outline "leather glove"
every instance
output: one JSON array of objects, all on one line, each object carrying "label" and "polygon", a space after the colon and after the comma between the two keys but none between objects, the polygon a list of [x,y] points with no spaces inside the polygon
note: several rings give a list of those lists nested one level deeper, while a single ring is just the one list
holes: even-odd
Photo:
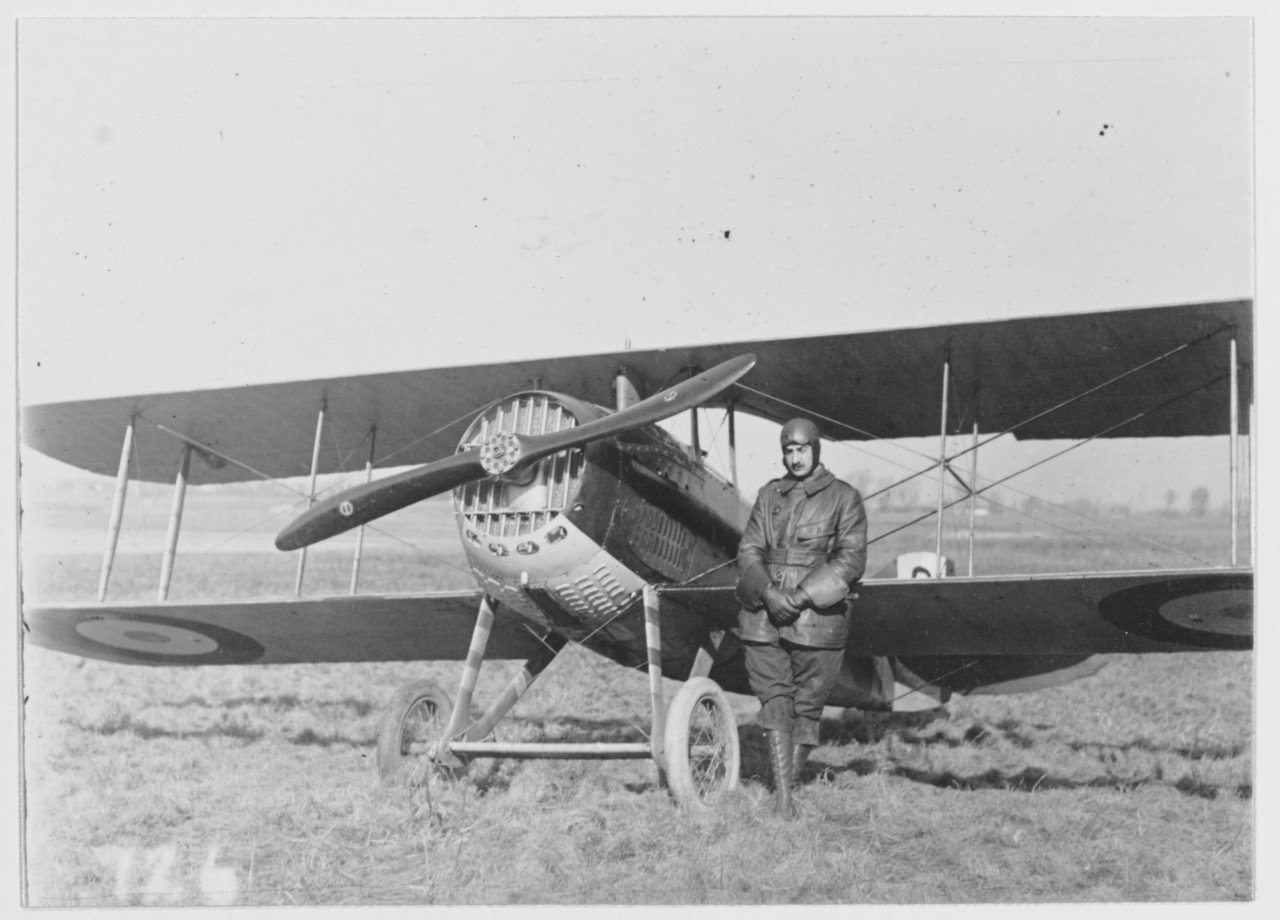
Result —
[{"label": "leather glove", "polygon": [[813,604],[812,600],[807,591],[802,586],[798,586],[786,592],[786,597],[797,610],[797,614],[807,608],[811,608]]},{"label": "leather glove", "polygon": [[790,599],[789,593],[784,592],[774,585],[770,585],[762,592],[762,599],[771,622],[776,626],[785,626],[795,622],[799,615],[800,611]]}]

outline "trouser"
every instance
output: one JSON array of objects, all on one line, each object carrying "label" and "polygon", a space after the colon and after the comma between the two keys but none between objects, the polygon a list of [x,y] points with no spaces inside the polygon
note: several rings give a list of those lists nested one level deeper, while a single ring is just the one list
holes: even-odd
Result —
[{"label": "trouser", "polygon": [[765,729],[792,733],[795,744],[818,745],[818,728],[822,710],[838,676],[843,659],[844,649],[822,649],[796,645],[785,639],[772,643],[744,642],[745,662],[752,691],[762,704],[761,723]]}]

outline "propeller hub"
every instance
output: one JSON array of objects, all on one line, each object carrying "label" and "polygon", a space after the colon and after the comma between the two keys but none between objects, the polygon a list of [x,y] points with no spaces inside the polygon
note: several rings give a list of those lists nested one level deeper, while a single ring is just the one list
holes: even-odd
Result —
[{"label": "propeller hub", "polygon": [[514,433],[502,432],[489,437],[480,448],[480,462],[485,471],[490,475],[496,476],[504,474],[513,469],[521,460],[523,452],[520,440]]}]

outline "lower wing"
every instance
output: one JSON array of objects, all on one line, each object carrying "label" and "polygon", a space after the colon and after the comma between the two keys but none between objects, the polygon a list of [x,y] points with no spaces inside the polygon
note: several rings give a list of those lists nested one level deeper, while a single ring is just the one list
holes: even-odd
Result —
[{"label": "lower wing", "polygon": [[[1108,652],[1133,653],[1249,649],[1253,647],[1253,572],[1239,569],[1202,569],[1173,571],[966,578],[869,580],[856,586],[848,653],[861,656],[1038,655],[1085,655]],[[736,621],[737,603],[731,587],[671,587],[662,589],[664,596],[671,596],[726,626]]]},{"label": "lower wing", "polygon": [[[104,604],[29,607],[23,611],[27,638],[36,645],[68,653],[120,663],[155,665],[273,664],[323,662],[465,660],[482,595],[477,591],[412,595],[335,597],[235,602]],[[541,645],[539,637],[513,612],[495,605],[495,617],[486,652],[486,659],[526,658]]]}]

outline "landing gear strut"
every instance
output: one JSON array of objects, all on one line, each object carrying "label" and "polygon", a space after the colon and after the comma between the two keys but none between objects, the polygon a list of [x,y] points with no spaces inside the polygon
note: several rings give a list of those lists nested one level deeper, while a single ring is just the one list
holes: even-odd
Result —
[{"label": "landing gear strut", "polygon": [[[649,585],[643,590],[651,695],[651,730],[648,742],[592,743],[507,743],[484,740],[568,641],[554,632],[544,637],[541,650],[530,658],[486,713],[473,723],[470,719],[471,699],[494,618],[489,598],[482,600],[455,706],[436,683],[423,680],[400,689],[393,699],[379,736],[378,765],[384,778],[393,779],[405,776],[410,756],[425,755],[429,760],[428,782],[459,776],[471,757],[574,759],[653,759],[678,803],[699,812],[711,809],[718,797],[736,787],[741,764],[736,722],[723,690],[708,676],[713,658],[706,648],[700,650],[688,678],[667,709],[662,683],[659,599],[657,590]],[[712,647],[718,644],[719,635],[712,635]]]}]

